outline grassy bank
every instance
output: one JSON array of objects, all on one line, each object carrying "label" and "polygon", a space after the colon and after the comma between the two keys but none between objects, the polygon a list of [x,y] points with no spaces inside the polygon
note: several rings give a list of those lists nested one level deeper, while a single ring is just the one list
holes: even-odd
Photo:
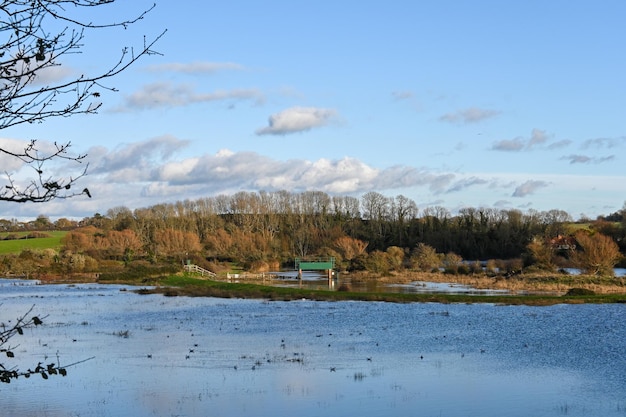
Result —
[{"label": "grassy bank", "polygon": [[[26,238],[31,232],[7,233],[0,233],[0,255],[4,254],[19,253],[26,249],[35,250],[41,250],[50,248],[57,250],[61,248],[61,239],[68,233],[65,231],[48,231],[39,233],[44,233],[49,237]],[[13,239],[5,240],[8,235],[12,235]]]},{"label": "grassy bank", "polygon": [[142,294],[149,294],[158,293],[168,296],[212,297],[229,298],[261,299],[283,301],[306,299],[322,301],[378,301],[402,303],[423,302],[450,303],[490,303],[512,305],[549,305],[565,303],[626,303],[626,294],[572,295],[492,295],[428,294],[407,294],[376,292],[360,292],[315,290],[269,286],[247,283],[232,283],[200,279],[189,276],[171,276],[154,282],[157,288],[138,290]]}]

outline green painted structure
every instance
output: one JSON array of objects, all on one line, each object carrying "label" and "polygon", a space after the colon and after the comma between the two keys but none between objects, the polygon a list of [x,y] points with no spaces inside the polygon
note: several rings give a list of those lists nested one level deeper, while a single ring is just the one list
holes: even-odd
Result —
[{"label": "green painted structure", "polygon": [[309,271],[326,270],[334,270],[335,258],[333,257],[326,257],[324,258],[306,259],[295,258],[295,269],[300,271],[305,270]]}]

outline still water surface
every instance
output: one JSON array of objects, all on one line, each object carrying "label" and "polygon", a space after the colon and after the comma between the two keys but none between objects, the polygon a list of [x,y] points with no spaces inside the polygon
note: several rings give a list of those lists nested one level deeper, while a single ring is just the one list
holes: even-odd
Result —
[{"label": "still water surface", "polygon": [[1,385],[2,415],[13,416],[360,416],[626,416],[626,305],[561,305],[542,307],[452,304],[400,304],[365,302],[271,302],[254,300],[172,297],[138,295],[119,286],[81,285],[35,285],[31,282],[0,280],[0,321],[9,322],[35,304],[36,313],[46,317],[44,326],[26,332],[16,341],[16,361],[2,363],[28,366],[59,361],[62,366],[94,356],[91,360],[69,368],[67,377],[51,376],[48,381],[36,376]]}]

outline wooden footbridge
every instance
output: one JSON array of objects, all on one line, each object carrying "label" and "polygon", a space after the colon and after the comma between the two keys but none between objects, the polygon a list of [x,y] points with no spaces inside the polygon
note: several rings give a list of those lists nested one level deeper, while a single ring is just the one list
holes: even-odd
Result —
[{"label": "wooden footbridge", "polygon": [[215,273],[198,266],[194,264],[185,264],[184,267],[185,272],[197,274],[201,275],[203,277],[215,278],[218,276]]},{"label": "wooden footbridge", "polygon": [[[226,280],[230,281],[233,280],[237,281],[241,279],[256,280],[268,280],[277,279],[281,277],[276,274],[264,273],[254,274],[256,273],[240,273],[235,274],[227,273],[226,276]],[[198,275],[212,279],[217,280],[219,275],[211,271],[205,269],[197,265],[193,264],[184,264],[183,268],[186,273]]]},{"label": "wooden footbridge", "polygon": [[[334,275],[335,257],[324,257],[322,258],[295,258],[294,263],[294,267],[297,272],[297,279],[302,281],[302,271],[326,271],[328,278],[329,287],[332,288],[334,283],[333,279]],[[283,275],[272,273],[258,273],[260,274],[249,273],[233,274],[229,273],[225,278],[229,281],[233,280],[237,281],[241,279],[262,280],[294,279],[294,276]],[[199,275],[204,278],[213,279],[218,279],[218,274],[191,263],[183,264],[184,272]]]}]

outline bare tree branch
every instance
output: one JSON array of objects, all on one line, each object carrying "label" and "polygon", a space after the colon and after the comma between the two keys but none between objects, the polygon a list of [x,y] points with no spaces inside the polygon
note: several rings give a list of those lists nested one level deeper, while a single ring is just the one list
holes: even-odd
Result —
[{"label": "bare tree branch", "polygon": [[[68,80],[44,82],[44,72],[63,66],[61,59],[70,55],[83,53],[85,32],[119,28],[124,29],[142,20],[156,5],[151,6],[131,19],[107,23],[96,23],[75,17],[72,13],[87,8],[100,7],[112,4],[116,0],[0,0],[0,34],[5,38],[0,44],[0,130],[23,124],[40,123],[50,118],[73,116],[79,114],[95,114],[101,107],[101,90],[118,91],[113,87],[106,84],[106,80],[114,77],[127,69],[141,58],[150,55],[159,54],[153,48],[166,31],[162,32],[149,41],[144,37],[142,46],[137,49],[125,46],[111,66],[96,74],[83,74]],[[0,155],[17,160],[33,169],[35,174],[33,178],[18,186],[14,173],[5,173],[6,184],[0,191],[0,201],[19,202],[45,202],[57,198],[67,198],[84,194],[90,196],[89,190],[75,191],[76,181],[87,174],[87,165],[76,175],[65,178],[55,178],[44,174],[44,165],[63,160],[81,164],[86,155],[72,155],[68,153],[71,143],[55,144],[56,149],[46,153],[37,147],[37,140],[30,140],[23,150],[16,152],[0,147]]]}]

